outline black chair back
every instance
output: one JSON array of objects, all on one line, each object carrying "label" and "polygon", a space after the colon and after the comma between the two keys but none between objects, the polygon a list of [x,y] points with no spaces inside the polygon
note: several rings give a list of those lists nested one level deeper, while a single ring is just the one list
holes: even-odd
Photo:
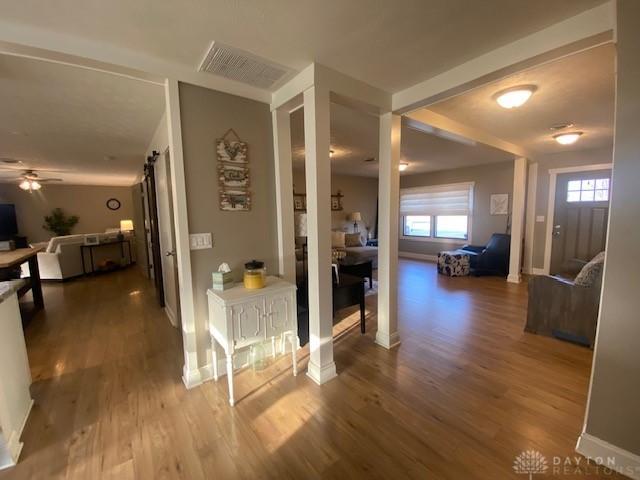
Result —
[{"label": "black chair back", "polygon": [[510,250],[510,235],[506,234],[500,234],[494,233],[491,238],[486,247],[486,252],[491,254],[500,255],[508,254]]}]

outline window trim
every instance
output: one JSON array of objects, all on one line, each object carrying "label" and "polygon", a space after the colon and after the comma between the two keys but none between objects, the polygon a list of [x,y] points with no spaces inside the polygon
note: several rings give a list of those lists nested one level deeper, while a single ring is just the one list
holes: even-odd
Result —
[{"label": "window trim", "polygon": [[434,229],[437,216],[431,216],[431,229],[430,236],[416,236],[404,235],[404,223],[406,215],[399,215],[399,239],[406,240],[423,242],[444,243],[455,244],[457,245],[472,244],[472,223],[473,215],[467,215],[467,239],[463,239],[452,237],[439,237],[435,236],[435,231]]},{"label": "window trim", "polygon": [[472,230],[474,214],[475,196],[475,181],[469,181],[467,182],[461,182],[442,184],[427,185],[400,189],[400,195],[404,192],[418,191],[432,187],[450,187],[464,185],[469,187],[470,193],[470,205],[469,203],[470,212],[467,216],[467,239],[462,239],[450,237],[439,237],[435,236],[435,227],[437,215],[429,215],[431,218],[430,236],[426,237],[422,236],[414,236],[404,235],[404,224],[406,215],[399,214],[398,231],[399,239],[421,242],[444,243],[458,245],[472,244]]},{"label": "window trim", "polygon": [[420,216],[418,215],[400,215],[400,233],[401,237],[409,239],[424,239],[435,238],[433,234],[434,217],[428,214],[429,220],[429,227],[430,225],[429,235],[424,236],[420,235],[405,235],[404,230],[406,219],[406,217],[411,216]]}]

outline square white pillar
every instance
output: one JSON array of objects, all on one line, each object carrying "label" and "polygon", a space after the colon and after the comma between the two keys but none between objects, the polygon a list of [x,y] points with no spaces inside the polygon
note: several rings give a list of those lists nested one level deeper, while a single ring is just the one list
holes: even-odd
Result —
[{"label": "square white pillar", "polygon": [[295,233],[294,222],[292,164],[292,159],[290,125],[290,113],[284,109],[272,110],[272,119],[274,146],[277,219],[278,241],[279,273],[282,278],[292,283],[296,283]]},{"label": "square white pillar", "polygon": [[333,341],[332,330],[333,324],[331,258],[331,168],[329,156],[330,142],[330,103],[328,91],[315,86],[304,91],[305,172],[306,176],[308,275],[309,309],[309,332],[310,354],[307,375],[318,384],[323,384],[336,376],[336,369],[333,357]]},{"label": "square white pillar", "polygon": [[518,283],[521,281],[522,250],[524,231],[527,176],[527,159],[523,157],[519,157],[514,160],[514,177],[512,207],[509,271],[507,282]]},{"label": "square white pillar", "polygon": [[399,202],[399,172],[401,128],[401,117],[390,113],[380,115],[379,184],[378,268],[378,330],[376,334],[376,343],[388,349],[398,345],[400,341],[398,332],[397,303],[398,238]]}]

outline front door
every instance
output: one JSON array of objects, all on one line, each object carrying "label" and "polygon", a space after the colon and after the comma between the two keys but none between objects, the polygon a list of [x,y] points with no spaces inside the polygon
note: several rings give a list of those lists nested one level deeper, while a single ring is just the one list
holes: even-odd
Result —
[{"label": "front door", "polygon": [[611,181],[611,170],[606,170],[579,172],[562,174],[557,176],[550,273],[554,275],[575,276],[581,264],[577,260],[586,262],[605,249],[608,218]]}]

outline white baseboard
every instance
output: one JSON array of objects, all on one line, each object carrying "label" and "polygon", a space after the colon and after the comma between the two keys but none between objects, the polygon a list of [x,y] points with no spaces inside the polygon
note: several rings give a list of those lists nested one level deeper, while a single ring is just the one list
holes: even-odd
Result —
[{"label": "white baseboard", "polygon": [[507,282],[514,283],[520,283],[521,281],[521,275],[519,274],[509,274],[507,277]]},{"label": "white baseboard", "polygon": [[398,332],[395,332],[391,334],[378,330],[375,339],[375,343],[387,349],[391,349],[401,344],[400,339]]},{"label": "white baseboard", "polygon": [[537,275],[545,275],[546,273],[544,268],[535,268],[535,267],[530,270],[530,274]]},{"label": "white baseboard", "polygon": [[31,399],[20,427],[18,430],[10,432],[7,442],[4,448],[0,450],[0,470],[16,465],[24,444],[20,440],[21,437],[30,413],[34,404],[33,398]]},{"label": "white baseboard", "polygon": [[330,364],[320,367],[311,361],[309,361],[307,371],[307,376],[313,380],[316,384],[321,385],[336,377],[337,375],[335,362],[331,362]]},{"label": "white baseboard", "polygon": [[406,258],[414,259],[423,260],[431,262],[437,262],[437,255],[423,254],[420,253],[408,252],[401,251],[398,253],[399,257]]},{"label": "white baseboard", "polygon": [[583,432],[579,438],[576,447],[577,452],[598,464],[607,467],[635,480],[640,480],[640,456],[620,448],[598,438]]},{"label": "white baseboard", "polygon": [[169,320],[172,325],[172,326],[176,327],[178,326],[177,317],[173,311],[169,306],[165,305],[164,309],[165,313],[169,319]]}]

